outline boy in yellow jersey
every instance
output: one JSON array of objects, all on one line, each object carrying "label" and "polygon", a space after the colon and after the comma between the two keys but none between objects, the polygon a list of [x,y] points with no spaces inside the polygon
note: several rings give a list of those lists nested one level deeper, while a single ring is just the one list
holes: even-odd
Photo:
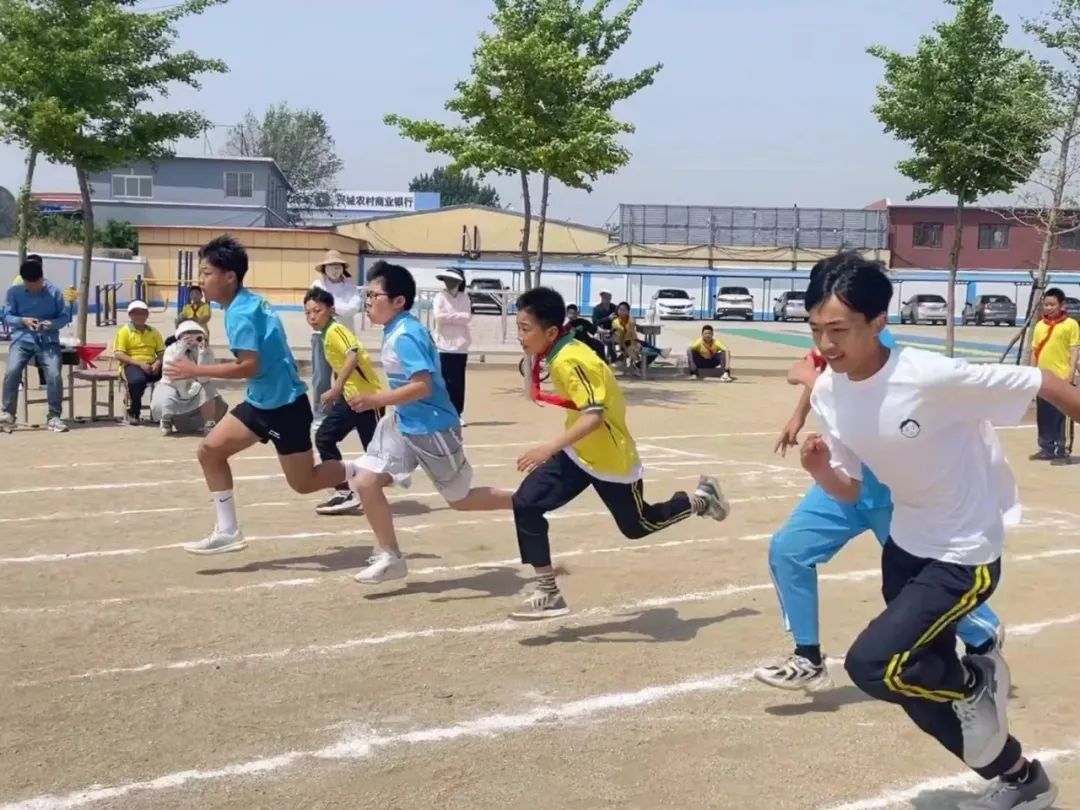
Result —
[{"label": "boy in yellow jersey", "polygon": [[565,304],[559,292],[542,286],[527,292],[517,299],[517,322],[519,342],[528,354],[547,363],[548,374],[558,396],[542,395],[534,388],[534,399],[568,409],[565,431],[549,442],[529,450],[518,459],[518,469],[528,474],[512,497],[515,525],[522,562],[535,568],[538,588],[512,616],[519,619],[540,619],[566,615],[570,610],[558,586],[552,565],[546,513],[559,509],[592,486],[610,511],[623,535],[636,540],[696,514],[724,521],[730,508],[715,477],[702,476],[693,495],[678,491],[662,504],[648,504],[643,497],[643,469],[626,421],[626,404],[609,366],[565,328]]},{"label": "boy in yellow jersey", "polygon": [[208,339],[210,334],[209,325],[212,315],[211,305],[205,300],[203,292],[199,285],[191,285],[188,291],[188,301],[181,309],[176,318],[176,327],[182,323],[192,321],[198,323],[203,329]]},{"label": "boy in yellow jersey", "polygon": [[[1035,326],[1033,340],[1032,365],[1049,372],[1069,383],[1073,383],[1080,351],[1080,325],[1067,314],[1064,308],[1065,294],[1058,288],[1050,288],[1045,292],[1042,304],[1042,317]],[[1037,397],[1036,406],[1039,450],[1031,456],[1031,460],[1051,460],[1055,464],[1069,464],[1071,460],[1073,423],[1063,413],[1043,398]]]},{"label": "boy in yellow jersey", "polygon": [[728,382],[733,380],[730,373],[731,368],[730,353],[724,345],[715,339],[712,325],[704,325],[701,331],[701,337],[690,345],[687,351],[687,370],[690,375],[700,377],[699,371],[703,369],[713,369],[718,371],[722,381]]},{"label": "boy in yellow jersey", "polygon": [[[384,387],[367,353],[351,330],[334,318],[334,296],[323,288],[311,288],[304,298],[305,314],[309,326],[322,336],[324,354],[334,374],[334,384],[320,397],[325,416],[315,435],[315,444],[321,461],[343,460],[338,444],[355,429],[366,451],[382,413],[381,409],[358,412],[350,408],[346,400],[359,394],[368,395],[380,393]],[[328,500],[316,506],[317,514],[338,514],[361,511],[360,499],[343,479]]]}]

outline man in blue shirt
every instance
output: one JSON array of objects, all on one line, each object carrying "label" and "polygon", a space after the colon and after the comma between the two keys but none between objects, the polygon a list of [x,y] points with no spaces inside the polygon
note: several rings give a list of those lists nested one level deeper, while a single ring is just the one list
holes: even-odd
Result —
[{"label": "man in blue shirt", "polygon": [[20,265],[19,276],[22,283],[12,286],[7,290],[4,318],[6,324],[11,330],[11,343],[3,385],[3,408],[0,414],[0,425],[14,425],[19,386],[25,369],[32,359],[44,370],[47,390],[48,410],[47,427],[54,432],[66,432],[68,428],[61,418],[62,400],[61,352],[59,333],[71,320],[70,312],[60,289],[45,280],[41,260],[28,259]]},{"label": "man in blue shirt", "polygon": [[348,401],[356,411],[393,407],[380,421],[362,459],[349,465],[350,485],[360,495],[364,510],[375,536],[376,548],[368,566],[356,575],[356,581],[371,585],[407,576],[407,565],[396,540],[390,508],[383,489],[393,484],[408,488],[414,469],[422,467],[453,510],[480,511],[512,508],[511,491],[472,487],[472,470],[464,453],[459,416],[450,399],[442,374],[438,352],[430,333],[410,312],[416,296],[416,282],[407,268],[380,261],[373,265],[367,276],[366,305],[371,322],[385,326],[381,360],[391,389],[375,394],[359,394]]},{"label": "man in blue shirt", "polygon": [[165,377],[171,380],[201,378],[206,379],[249,380],[244,401],[214,427],[198,448],[198,458],[215,504],[217,519],[213,532],[202,541],[184,546],[192,554],[214,554],[241,550],[247,546],[237,520],[229,458],[259,442],[273,442],[287,482],[293,490],[305,494],[335,487],[345,478],[345,466],[338,460],[315,465],[311,435],[312,411],[282,324],[268,302],[242,285],[249,266],[246,251],[233,237],[221,236],[200,249],[200,283],[208,299],[225,308],[225,329],[236,361],[201,366],[181,357],[165,366]]}]

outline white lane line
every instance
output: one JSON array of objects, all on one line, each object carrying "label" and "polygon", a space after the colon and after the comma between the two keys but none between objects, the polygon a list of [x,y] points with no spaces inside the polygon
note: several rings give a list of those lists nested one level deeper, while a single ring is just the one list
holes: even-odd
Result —
[{"label": "white lane line", "polygon": [[[426,727],[394,734],[352,733],[333,744],[317,749],[287,751],[276,755],[206,770],[191,769],[163,775],[153,779],[103,787],[100,783],[66,794],[46,794],[3,805],[0,810],[67,810],[136,793],[174,790],[198,783],[254,775],[266,775],[289,768],[304,760],[363,760],[382,750],[425,744],[448,743],[464,739],[490,738],[527,731],[534,728],[637,709],[689,695],[734,691],[753,681],[752,669],[650,686],[631,691],[608,693],[535,708],[525,712],[492,714],[445,726]],[[878,798],[878,803],[845,805],[831,810],[867,810],[889,807]],[[1047,752],[1051,755],[1037,754],[1041,759],[1055,759],[1055,752]],[[1071,756],[1075,749],[1061,749]]]},{"label": "white lane line", "polygon": [[[0,518],[0,524],[7,523],[46,522],[61,520],[82,520],[101,517],[125,517],[184,512],[190,513],[193,507],[189,504],[185,506],[114,510],[108,510],[96,512],[77,512],[67,513],[61,512],[21,517]],[[276,507],[295,506],[297,501],[290,502],[264,502],[245,505],[240,503],[239,510],[270,508]]]},{"label": "white lane line", "polygon": [[[926,793],[984,786],[988,784],[975,774],[968,771],[922,781],[907,788],[886,790],[876,796],[830,807],[825,810],[885,810],[889,808],[910,806],[910,802],[921,797]],[[1044,763],[1074,758],[1080,754],[1080,740],[1069,748],[1049,749],[1031,753],[1026,751],[1028,757],[1037,759]]]}]

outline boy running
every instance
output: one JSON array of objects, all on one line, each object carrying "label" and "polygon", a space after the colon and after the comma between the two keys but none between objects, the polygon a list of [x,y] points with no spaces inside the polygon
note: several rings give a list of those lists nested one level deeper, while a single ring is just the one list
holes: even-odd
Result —
[{"label": "boy running", "polygon": [[358,494],[375,537],[376,547],[367,567],[354,576],[359,583],[374,584],[407,576],[407,565],[398,544],[384,488],[394,484],[408,488],[414,469],[422,467],[453,510],[473,511],[511,509],[510,491],[472,487],[472,471],[462,445],[460,418],[449,397],[442,375],[438,351],[429,332],[410,312],[416,296],[416,283],[408,269],[380,260],[369,269],[365,295],[369,320],[384,327],[381,361],[391,390],[370,394],[361,392],[350,397],[349,404],[356,412],[393,408],[380,420],[361,460],[349,465],[350,485]]},{"label": "boy running", "polygon": [[266,300],[242,286],[248,267],[248,257],[242,245],[230,236],[219,236],[200,249],[200,283],[209,300],[217,303],[225,309],[225,329],[235,361],[200,366],[187,358],[176,358],[164,372],[172,380],[195,379],[249,380],[244,401],[225,416],[199,445],[198,458],[217,511],[215,528],[205,540],[185,546],[186,552],[203,555],[237,551],[247,547],[237,519],[229,458],[259,442],[273,442],[288,485],[298,493],[306,494],[334,487],[346,476],[340,460],[314,465],[311,436],[312,412],[281,322]]},{"label": "boy running", "polygon": [[[1034,327],[1032,364],[1055,375],[1071,385],[1077,370],[1077,362],[1080,351],[1080,325],[1068,315],[1064,308],[1065,295],[1060,288],[1049,288],[1043,297],[1041,318]],[[1031,456],[1031,460],[1051,460],[1054,465],[1068,465],[1071,461],[1073,422],[1056,407],[1040,396],[1037,400],[1036,411],[1039,450]]]},{"label": "boy running", "polygon": [[[356,412],[348,404],[346,400],[361,394],[373,395],[383,391],[384,387],[367,354],[354,333],[343,323],[335,319],[334,295],[321,287],[312,287],[304,297],[305,316],[309,325],[321,338],[324,356],[334,375],[334,383],[319,399],[324,417],[316,432],[315,443],[321,461],[341,461],[342,456],[338,446],[354,429],[357,433],[365,450],[372,439],[377,422],[384,415],[381,409]],[[328,500],[315,507],[317,514],[341,514],[360,510],[360,501],[343,477]]]},{"label": "boy running", "polygon": [[968,362],[917,349],[890,350],[879,341],[894,288],[879,264],[849,254],[836,257],[811,281],[805,298],[815,343],[830,367],[813,386],[812,405],[824,426],[823,436],[808,436],[801,449],[801,463],[823,489],[839,501],[852,504],[860,500],[864,463],[890,488],[894,502],[891,535],[882,552],[884,611],[860,634],[847,653],[844,665],[853,682],[869,696],[900,705],[917,725],[984,778],[997,780],[984,795],[960,806],[974,810],[1040,809],[1050,807],[1058,792],[1039,762],[1026,759],[1008,727],[1009,668],[1000,654],[958,656],[955,646],[957,621],[989,598],[999,583],[1005,528],[1019,516],[1018,491],[998,445],[987,440],[991,424],[1017,424],[1037,394],[1069,414],[1080,414],[1080,392],[1057,377],[1034,368]]},{"label": "boy running", "polygon": [[665,503],[649,504],[644,499],[641,462],[626,423],[626,404],[609,366],[565,328],[565,304],[559,292],[541,286],[525,293],[517,299],[517,322],[519,342],[527,354],[544,362],[559,397],[544,395],[543,400],[568,409],[564,432],[549,442],[529,450],[518,459],[518,469],[528,474],[512,497],[521,562],[533,566],[537,575],[536,590],[511,617],[522,619],[541,619],[565,615],[571,611],[560,591],[552,565],[546,513],[564,507],[591,485],[610,511],[623,535],[636,540],[696,514],[724,521],[730,510],[717,479],[703,475],[693,496],[678,491]]}]

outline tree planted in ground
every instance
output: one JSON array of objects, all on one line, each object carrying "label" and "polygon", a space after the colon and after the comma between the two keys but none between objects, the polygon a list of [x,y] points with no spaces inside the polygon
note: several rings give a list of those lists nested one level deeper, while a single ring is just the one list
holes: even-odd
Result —
[{"label": "tree planted in ground", "polygon": [[533,214],[530,180],[538,175],[541,183],[537,249],[537,273],[542,272],[544,238],[551,179],[572,188],[590,191],[597,177],[615,172],[629,161],[630,153],[617,139],[635,128],[613,116],[613,106],[651,84],[662,65],[652,65],[626,78],[615,78],[607,69],[607,62],[631,36],[630,22],[643,0],[631,0],[623,10],[607,18],[608,0],[496,0],[492,33],[480,33],[480,42],[473,54],[471,77],[455,84],[455,94],[444,106],[462,119],[459,125],[387,115],[385,119],[406,137],[424,144],[429,152],[450,155],[453,170],[476,169],[482,174],[517,175],[521,182],[524,219],[520,248],[526,289],[533,285],[530,243]]},{"label": "tree planted in ground", "polygon": [[447,206],[473,204],[491,207],[501,207],[498,193],[494,187],[480,182],[468,172],[454,170],[441,166],[436,168],[430,173],[425,173],[412,178],[407,189],[411,192],[438,192],[440,196],[440,205]]},{"label": "tree planted in ground", "polygon": [[878,100],[872,109],[888,133],[909,144],[914,155],[896,164],[900,172],[921,186],[907,198],[912,200],[945,191],[955,199],[955,231],[949,257],[947,303],[946,354],[953,355],[956,276],[962,244],[963,209],[987,194],[1011,192],[1031,176],[1045,150],[1053,123],[1045,73],[1028,52],[1003,45],[1008,26],[993,10],[993,0],[945,0],[956,9],[954,19],[934,25],[934,33],[921,38],[913,55],[904,55],[876,44],[868,52],[884,61],[884,81],[877,89]]}]

